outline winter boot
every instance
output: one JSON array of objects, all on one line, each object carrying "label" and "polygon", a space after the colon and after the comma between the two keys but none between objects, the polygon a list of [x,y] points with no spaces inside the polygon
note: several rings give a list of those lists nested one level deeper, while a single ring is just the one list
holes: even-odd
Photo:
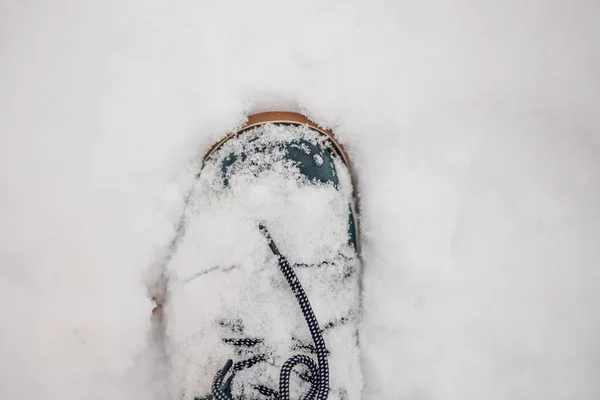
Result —
[{"label": "winter boot", "polygon": [[169,286],[165,314],[172,367],[171,382],[177,395],[185,399],[360,399],[362,384],[358,343],[358,323],[360,316],[360,263],[358,258],[357,225],[348,157],[331,133],[318,127],[299,114],[270,112],[250,116],[246,126],[217,143],[206,156],[186,209],[183,225],[167,270]]}]

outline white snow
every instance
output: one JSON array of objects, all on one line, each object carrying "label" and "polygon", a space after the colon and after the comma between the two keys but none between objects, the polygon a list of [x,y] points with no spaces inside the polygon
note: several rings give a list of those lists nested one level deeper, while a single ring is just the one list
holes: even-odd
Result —
[{"label": "white snow", "polygon": [[214,141],[241,124],[248,113],[270,109],[302,110],[321,125],[333,127],[351,154],[359,182],[365,279],[364,318],[361,329],[365,399],[600,399],[600,247],[600,6],[597,1],[515,0],[410,2],[385,0],[303,1],[71,1],[2,1],[0,10],[0,399],[166,399],[163,341],[149,315],[153,306],[148,294],[158,276],[165,248],[171,240],[199,159]]}]

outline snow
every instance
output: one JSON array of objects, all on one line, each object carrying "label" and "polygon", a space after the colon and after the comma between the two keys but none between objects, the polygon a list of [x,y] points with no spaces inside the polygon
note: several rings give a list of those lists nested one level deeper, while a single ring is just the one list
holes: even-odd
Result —
[{"label": "snow", "polygon": [[214,141],[244,122],[247,113],[274,109],[301,110],[321,125],[333,127],[354,161],[360,195],[364,275],[364,318],[361,329],[364,399],[596,399],[600,397],[600,290],[600,247],[600,109],[599,5],[594,1],[364,1],[143,1],[56,1],[2,2],[0,16],[0,296],[3,309],[0,327],[0,397],[4,399],[167,399],[167,366],[157,321],[151,321],[152,293],[200,158]]}]

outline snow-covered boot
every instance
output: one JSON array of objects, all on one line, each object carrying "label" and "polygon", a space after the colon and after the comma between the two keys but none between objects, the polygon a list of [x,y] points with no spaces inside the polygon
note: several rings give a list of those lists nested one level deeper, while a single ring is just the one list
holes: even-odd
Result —
[{"label": "snow-covered boot", "polygon": [[357,229],[352,185],[347,156],[330,132],[317,127],[298,113],[263,113],[251,116],[246,126],[215,145],[207,155],[190,198],[179,237],[167,270],[169,286],[165,313],[174,391],[185,399],[359,399],[362,387],[357,327],[360,316],[360,264],[357,253]]}]

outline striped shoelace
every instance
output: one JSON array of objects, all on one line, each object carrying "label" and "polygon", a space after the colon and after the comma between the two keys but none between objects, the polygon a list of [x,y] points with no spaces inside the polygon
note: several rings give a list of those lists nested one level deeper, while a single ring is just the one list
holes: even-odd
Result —
[{"label": "striped shoelace", "polygon": [[[286,258],[281,254],[270,235],[267,229],[263,224],[259,224],[259,228],[265,237],[271,250],[278,260],[279,267],[295,296],[308,327],[315,345],[317,361],[306,355],[294,355],[285,362],[281,369],[279,379],[279,393],[271,393],[274,397],[280,400],[290,400],[290,376],[293,369],[299,364],[303,364],[309,369],[311,376],[311,386],[304,400],[326,400],[329,393],[329,369],[327,357],[328,352],[318,323],[306,294],[293,269]],[[223,390],[223,382],[233,365],[233,360],[228,360],[225,365],[216,375],[213,381],[212,393],[215,400],[232,400],[231,396]],[[233,378],[232,374],[229,380]]]}]

